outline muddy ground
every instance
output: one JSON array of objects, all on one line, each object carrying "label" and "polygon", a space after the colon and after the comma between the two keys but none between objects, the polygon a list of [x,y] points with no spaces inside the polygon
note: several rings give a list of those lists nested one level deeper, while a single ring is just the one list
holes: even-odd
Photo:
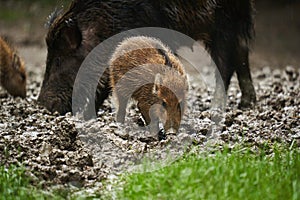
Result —
[{"label": "muddy ground", "polygon": [[[158,141],[148,134],[147,128],[141,129],[135,122],[138,116],[133,105],[128,115],[127,123],[122,126],[114,122],[114,111],[109,98],[98,113],[98,119],[82,123],[69,113],[64,116],[54,115],[35,104],[43,78],[45,68],[46,50],[44,38],[47,31],[43,26],[46,16],[52,8],[43,8],[38,4],[29,5],[28,12],[41,13],[27,19],[9,21],[0,19],[0,34],[5,36],[16,46],[26,63],[28,74],[28,94],[26,99],[8,97],[0,99],[0,163],[5,165],[12,164],[20,164],[26,166],[35,183],[41,182],[45,185],[60,184],[70,184],[76,186],[89,186],[108,177],[112,174],[116,174],[126,171],[139,170],[135,167],[142,163],[144,157],[152,161],[165,161],[161,164],[167,164],[184,153],[192,150],[203,151],[222,148],[227,145],[231,148],[241,145],[248,146],[254,151],[265,146],[278,143],[300,148],[300,47],[300,16],[296,11],[300,9],[300,3],[296,1],[285,3],[271,4],[267,1],[259,1],[257,7],[256,22],[256,39],[252,47],[251,64],[254,84],[257,94],[257,104],[253,109],[239,110],[238,105],[241,96],[235,76],[228,93],[228,105],[220,123],[216,126],[211,120],[210,104],[213,90],[196,82],[191,81],[191,90],[188,100],[188,111],[184,118],[178,135],[169,135],[166,140]],[[204,67],[203,74],[209,76],[212,72]],[[0,4],[9,10],[11,5]],[[194,62],[200,62],[199,58],[194,58]],[[0,93],[6,92],[0,89]]]}]

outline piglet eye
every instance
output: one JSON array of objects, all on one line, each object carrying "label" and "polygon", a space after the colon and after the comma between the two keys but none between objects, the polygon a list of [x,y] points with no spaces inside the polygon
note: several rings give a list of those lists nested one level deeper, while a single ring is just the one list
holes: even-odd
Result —
[{"label": "piglet eye", "polygon": [[163,100],[162,105],[165,109],[167,107],[167,103],[164,101]]},{"label": "piglet eye", "polygon": [[21,74],[20,76],[22,81],[25,81],[26,79],[26,78],[25,74]]}]

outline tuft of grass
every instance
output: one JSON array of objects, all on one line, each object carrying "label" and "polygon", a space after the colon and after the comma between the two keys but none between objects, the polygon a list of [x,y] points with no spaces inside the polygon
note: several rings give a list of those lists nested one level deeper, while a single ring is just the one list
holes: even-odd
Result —
[{"label": "tuft of grass", "polygon": [[0,200],[60,200],[67,199],[72,200],[95,199],[101,199],[101,195],[94,192],[91,194],[87,191],[82,188],[78,188],[66,186],[66,187],[61,185],[57,187],[49,188],[51,190],[43,190],[41,185],[33,186],[30,178],[26,175],[26,171],[24,167],[11,166],[7,168],[3,166],[0,166]]},{"label": "tuft of grass", "polygon": [[28,200],[35,199],[63,199],[59,196],[57,196],[53,194],[48,193],[39,189],[39,187],[35,187],[31,185],[30,177],[26,176],[25,170],[23,167],[11,166],[7,168],[3,166],[0,166],[0,200],[17,200],[30,199]]},{"label": "tuft of grass", "polygon": [[228,151],[218,152],[213,155],[190,155],[176,162],[171,165],[152,172],[148,172],[132,174],[124,177],[122,189],[117,192],[118,199],[158,199],[162,200],[167,199],[204,199],[208,200],[213,199],[229,199],[233,200],[238,199],[261,199],[265,200],[272,199],[300,200],[300,150],[275,150],[271,155],[265,152],[257,153],[252,153],[248,150],[242,151]]}]

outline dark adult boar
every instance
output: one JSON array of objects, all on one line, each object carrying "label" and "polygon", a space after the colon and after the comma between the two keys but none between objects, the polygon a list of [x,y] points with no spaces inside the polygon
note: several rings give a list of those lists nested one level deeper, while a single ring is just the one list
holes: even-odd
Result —
[{"label": "dark adult boar", "polygon": [[141,36],[137,37],[131,37],[122,41],[112,56],[110,63],[110,80],[111,86],[115,99],[115,105],[117,109],[116,121],[124,123],[125,119],[126,109],[128,102],[131,98],[135,100],[138,108],[146,124],[150,126],[150,131],[157,134],[159,130],[159,122],[163,122],[165,133],[177,133],[179,128],[182,116],[184,113],[185,104],[188,88],[188,81],[183,66],[176,56],[172,54],[169,48],[160,41],[154,38]]},{"label": "dark adult boar", "polygon": [[[251,106],[256,101],[256,97],[250,74],[248,58],[248,44],[251,39],[253,34],[252,11],[252,1],[247,0],[160,0],[74,0],[68,10],[54,19],[50,26],[46,39],[48,51],[45,75],[38,101],[51,111],[57,111],[62,114],[71,111],[73,84],[80,66],[82,62],[91,50],[102,41],[120,32],[139,27],[163,27],[175,30],[183,33],[191,37],[196,40],[202,40],[210,53],[220,72],[226,91],[227,91],[233,73],[236,72],[238,77],[240,87],[242,92],[241,105],[243,107]],[[96,110],[107,97],[110,91],[108,73],[105,73],[100,82],[99,87],[96,92]],[[226,95],[222,90],[217,90],[215,97],[223,99]]]}]

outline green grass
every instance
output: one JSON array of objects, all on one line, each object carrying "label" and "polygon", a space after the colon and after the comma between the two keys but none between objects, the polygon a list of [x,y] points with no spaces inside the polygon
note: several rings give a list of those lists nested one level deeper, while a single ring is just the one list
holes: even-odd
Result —
[{"label": "green grass", "polygon": [[[120,183],[114,188],[123,188],[117,190],[115,199],[158,199],[162,200],[167,199],[203,199],[207,200],[214,199],[226,199],[235,200],[244,199],[267,200],[269,199],[300,200],[300,149],[287,150],[283,149],[277,150],[267,149],[263,150],[259,153],[254,153],[245,148],[244,150],[220,151],[216,152],[212,155],[208,153],[189,155],[181,159],[166,167],[150,172],[137,173],[123,176],[120,180]],[[62,188],[50,192],[42,190],[40,186],[32,186],[31,179],[27,176],[24,168],[20,167],[12,166],[8,168],[0,166],[0,200],[25,199],[102,199],[111,199],[112,197],[100,191],[100,194],[81,193],[74,196],[72,191]]]},{"label": "green grass", "polygon": [[231,152],[227,151],[215,153],[215,156],[201,155],[195,155],[189,156],[171,165],[152,172],[138,173],[125,176],[123,188],[117,194],[119,199],[162,199],[204,199],[208,200],[213,199],[222,199],[226,200],[243,199],[255,200],[259,199],[266,200],[271,199],[300,200],[300,150],[280,150],[268,156],[263,151],[259,155],[245,151],[235,151]]},{"label": "green grass", "polygon": [[9,168],[3,167],[5,166],[0,166],[0,200],[23,200],[40,199],[62,199],[60,196],[43,191],[37,186],[35,187],[31,185],[30,178],[29,179],[27,175],[26,177],[25,169],[21,167],[11,166]]},{"label": "green grass", "polygon": [[[0,200],[61,200],[65,199],[74,200],[97,199],[99,199],[102,197],[98,194],[91,194],[79,188],[69,187],[68,186],[64,187],[60,186],[61,187],[54,187],[49,190],[42,189],[42,187],[38,185],[33,187],[31,179],[27,175],[24,167],[11,166],[7,168],[3,166],[0,166]],[[74,192],[81,192],[75,195]]]}]

